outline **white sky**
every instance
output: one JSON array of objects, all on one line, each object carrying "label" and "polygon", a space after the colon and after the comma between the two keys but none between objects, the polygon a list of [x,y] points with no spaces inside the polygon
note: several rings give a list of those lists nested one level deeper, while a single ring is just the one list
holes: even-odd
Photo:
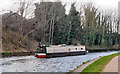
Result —
[{"label": "white sky", "polygon": [[[102,10],[118,10],[118,3],[120,0],[60,0],[64,3],[67,3],[66,9],[68,14],[69,8],[70,10],[70,5],[72,2],[76,2],[76,4],[77,6],[81,4],[81,2],[84,3],[89,2],[93,2],[93,4],[96,4],[94,5]],[[18,7],[17,3],[21,0],[0,0],[0,14],[3,13],[3,10],[12,10],[17,11],[15,10],[19,8],[16,7]],[[34,3],[42,1],[40,0],[27,0],[30,1],[34,1]],[[55,0],[42,0],[45,1],[57,1]]]}]

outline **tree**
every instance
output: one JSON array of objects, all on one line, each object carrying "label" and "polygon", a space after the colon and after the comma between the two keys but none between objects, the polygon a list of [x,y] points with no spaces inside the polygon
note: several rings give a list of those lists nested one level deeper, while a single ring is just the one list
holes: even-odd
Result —
[{"label": "tree", "polygon": [[[84,25],[83,25],[83,32],[82,35],[85,35],[83,36],[84,38],[82,38],[83,40],[82,41],[86,41],[86,42],[82,42],[85,44],[92,46],[95,43],[95,39],[96,39],[96,33],[98,29],[97,28],[98,25],[97,25],[97,20],[99,19],[99,14],[97,12],[98,9],[94,7],[94,5],[92,3],[88,3],[87,5],[84,5],[83,11],[84,10],[84,21],[83,22],[84,22]],[[84,39],[87,39],[87,40],[84,40]],[[86,38],[85,38],[86,37]]]},{"label": "tree", "polygon": [[35,13],[36,21],[38,21],[38,25],[42,26],[41,27],[42,36],[44,36],[40,38],[44,43],[47,42],[51,43],[51,44],[55,43],[53,41],[55,40],[53,39],[57,37],[54,37],[54,35],[57,36],[55,35],[56,33],[54,32],[58,30],[54,28],[59,28],[59,24],[57,24],[57,20],[58,22],[60,18],[61,19],[65,14],[65,11],[64,6],[60,3],[62,2],[41,2],[39,6],[39,4],[36,4],[36,8]]},{"label": "tree", "polygon": [[68,28],[68,32],[67,36],[68,34],[67,38],[67,42],[65,43],[69,44],[72,44],[78,33],[81,29],[80,22],[79,18],[80,20],[79,15],[79,14],[76,10],[75,5],[74,7],[74,2],[71,6],[71,8],[68,16],[69,18],[68,17],[69,21]]},{"label": "tree", "polygon": [[[22,0],[19,1],[21,2],[18,2],[18,8],[16,12],[14,12],[10,11],[10,13],[6,13],[1,16],[3,16],[2,21],[3,19],[3,33],[4,31],[3,35],[3,39],[2,37],[3,41],[3,44],[5,44],[5,48],[17,49],[22,48],[22,49],[27,47],[28,50],[30,47],[33,47],[29,45],[31,45],[31,42],[27,39],[29,39],[28,37],[29,33],[28,29],[25,27],[29,24],[26,23],[28,23],[26,18],[28,14],[29,16],[30,12],[30,8],[29,7],[31,6],[32,2],[28,3],[30,2],[26,2],[26,0],[22,1]],[[6,35],[6,32],[8,32],[8,35]],[[7,36],[9,37],[6,37]],[[34,48],[34,45],[33,46]]]}]

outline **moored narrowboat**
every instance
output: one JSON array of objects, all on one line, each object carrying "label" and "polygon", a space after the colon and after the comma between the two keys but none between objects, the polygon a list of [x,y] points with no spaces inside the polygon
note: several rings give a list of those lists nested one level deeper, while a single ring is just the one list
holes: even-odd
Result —
[{"label": "moored narrowboat", "polygon": [[35,57],[39,57],[37,58],[41,57],[39,58],[45,58],[58,57],[69,56],[78,55],[85,54],[89,51],[87,51],[85,46],[81,45],[82,46],[63,46],[65,47],[59,46],[51,46],[49,47],[43,46],[40,48],[38,48],[35,54]]}]

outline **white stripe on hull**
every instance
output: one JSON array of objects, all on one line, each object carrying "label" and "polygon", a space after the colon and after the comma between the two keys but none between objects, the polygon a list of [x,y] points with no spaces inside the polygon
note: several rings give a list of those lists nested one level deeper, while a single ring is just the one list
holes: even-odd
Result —
[{"label": "white stripe on hull", "polygon": [[37,53],[34,55],[47,55],[44,53]]}]

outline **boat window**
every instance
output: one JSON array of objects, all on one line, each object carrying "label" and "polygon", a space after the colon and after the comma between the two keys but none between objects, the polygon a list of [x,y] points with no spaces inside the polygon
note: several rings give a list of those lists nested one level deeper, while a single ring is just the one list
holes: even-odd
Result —
[{"label": "boat window", "polygon": [[83,50],[83,48],[80,49]]},{"label": "boat window", "polygon": [[70,48],[67,49],[70,51]]},{"label": "boat window", "polygon": [[76,48],[75,48],[76,50],[78,49]]}]

